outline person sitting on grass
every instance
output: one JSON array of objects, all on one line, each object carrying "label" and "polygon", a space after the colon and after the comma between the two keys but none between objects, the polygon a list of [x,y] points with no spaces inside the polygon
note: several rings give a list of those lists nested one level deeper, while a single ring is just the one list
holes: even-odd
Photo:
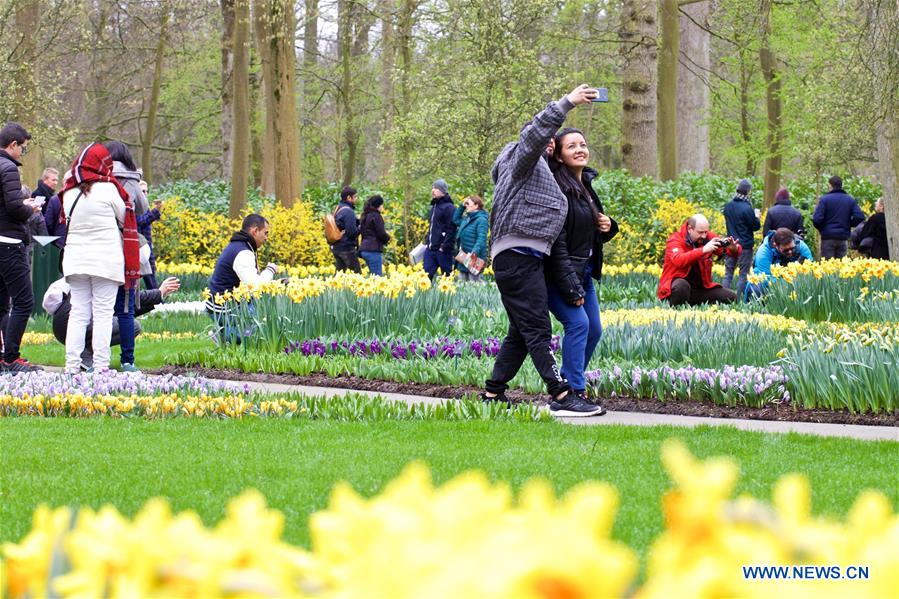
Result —
[{"label": "person sitting on grass", "polygon": [[741,245],[731,238],[721,238],[711,231],[707,218],[701,214],[696,214],[685,221],[680,230],[672,234],[667,242],[662,273],[657,292],[659,300],[667,300],[671,306],[709,304],[728,304],[736,301],[736,293],[714,282],[712,278],[712,259],[727,253],[732,256],[739,256],[742,250]]},{"label": "person sitting on grass", "polygon": [[250,214],[243,219],[241,230],[233,234],[229,242],[220,255],[207,284],[208,296],[205,305],[207,312],[217,326],[216,341],[222,340],[223,333],[226,341],[236,337],[236,329],[227,324],[228,311],[226,307],[217,303],[216,298],[235,289],[241,284],[258,284],[271,281],[280,268],[276,264],[270,263],[259,272],[257,262],[257,252],[267,241],[269,226],[268,220],[258,214]]},{"label": "person sitting on grass", "polygon": [[[54,336],[61,343],[65,345],[71,304],[71,287],[63,277],[50,285],[43,298],[42,305],[44,309],[52,318],[52,325]],[[180,281],[174,277],[168,277],[157,289],[141,290],[139,296],[139,303],[135,310],[135,316],[140,316],[150,312],[159,304],[164,302],[166,297],[180,288]],[[85,347],[81,355],[81,369],[90,373],[93,369],[92,333],[93,327],[91,322],[86,331]],[[113,315],[112,324],[111,346],[119,345],[121,341],[118,319]],[[134,337],[138,336],[141,331],[140,322],[134,321]]]},{"label": "person sitting on grass", "polygon": [[[753,276],[766,275],[770,277],[772,265],[785,266],[793,262],[813,261],[813,255],[808,245],[791,230],[787,228],[780,228],[768,233],[765,237],[754,258],[753,271]],[[745,300],[761,298],[767,292],[768,281],[764,280],[757,283],[748,284],[745,291]]]}]

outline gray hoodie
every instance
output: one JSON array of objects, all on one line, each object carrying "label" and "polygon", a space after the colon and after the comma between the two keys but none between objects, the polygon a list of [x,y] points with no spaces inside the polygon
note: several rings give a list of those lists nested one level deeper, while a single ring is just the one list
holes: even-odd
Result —
[{"label": "gray hoodie", "polygon": [[565,97],[558,101],[551,103],[522,129],[519,140],[508,144],[499,155],[492,170],[492,176],[495,186],[491,222],[491,258],[495,258],[500,252],[516,247],[525,247],[548,255],[565,221],[568,205],[566,197],[560,190],[546,161],[542,159],[549,141],[563,125],[567,114],[575,106]]},{"label": "gray hoodie", "polygon": [[140,188],[139,183],[142,178],[142,174],[138,171],[132,171],[127,169],[124,164],[118,161],[114,161],[113,166],[113,175],[125,189],[134,204],[135,215],[140,216],[149,210],[148,200],[146,196]]}]

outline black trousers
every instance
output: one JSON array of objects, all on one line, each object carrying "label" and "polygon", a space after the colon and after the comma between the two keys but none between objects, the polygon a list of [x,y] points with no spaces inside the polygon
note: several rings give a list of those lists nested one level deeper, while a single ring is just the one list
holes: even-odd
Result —
[{"label": "black trousers", "polygon": [[508,389],[508,383],[518,373],[525,359],[529,355],[552,396],[556,396],[570,389],[568,382],[561,374],[550,345],[552,332],[548,306],[543,260],[537,257],[518,253],[508,250],[497,255],[493,262],[495,279],[510,322],[509,329],[496,358],[491,378],[486,381],[486,390],[491,393],[500,393]]},{"label": "black trousers", "polygon": [[727,304],[735,302],[737,297],[736,293],[729,289],[722,287],[715,287],[708,289],[691,287],[690,283],[685,279],[674,279],[671,286],[671,293],[668,299],[670,306],[676,306],[686,304],[693,306],[703,304]]},{"label": "black trousers", "polygon": [[[5,321],[2,331],[3,351],[3,361],[12,362],[20,357],[20,346],[34,303],[30,267],[27,250],[24,243],[16,244],[0,243],[0,319]],[[8,310],[8,318],[5,317]]]},{"label": "black trousers", "polygon": [[361,266],[359,260],[358,255],[356,250],[338,251],[332,249],[332,252],[335,258],[335,263],[336,271],[350,270],[357,273],[361,273]]}]

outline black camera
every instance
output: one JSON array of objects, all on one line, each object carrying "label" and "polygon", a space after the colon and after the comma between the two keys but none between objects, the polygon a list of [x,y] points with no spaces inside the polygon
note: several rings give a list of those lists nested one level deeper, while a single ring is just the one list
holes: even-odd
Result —
[{"label": "black camera", "polygon": [[730,247],[734,242],[734,241],[731,237],[727,237],[723,238],[720,237],[715,239],[718,243],[719,247],[724,248]]}]

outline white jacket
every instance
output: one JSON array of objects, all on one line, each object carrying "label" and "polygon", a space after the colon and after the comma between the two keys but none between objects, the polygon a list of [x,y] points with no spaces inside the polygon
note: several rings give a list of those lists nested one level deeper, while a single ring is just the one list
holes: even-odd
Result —
[{"label": "white jacket", "polygon": [[124,284],[124,259],[122,235],[120,229],[124,222],[125,212],[125,204],[113,183],[99,182],[93,184],[89,193],[83,194],[73,212],[72,208],[81,191],[76,187],[66,192],[62,199],[68,221],[68,229],[63,260],[63,272],[66,277],[74,275],[87,275],[100,277]]}]

